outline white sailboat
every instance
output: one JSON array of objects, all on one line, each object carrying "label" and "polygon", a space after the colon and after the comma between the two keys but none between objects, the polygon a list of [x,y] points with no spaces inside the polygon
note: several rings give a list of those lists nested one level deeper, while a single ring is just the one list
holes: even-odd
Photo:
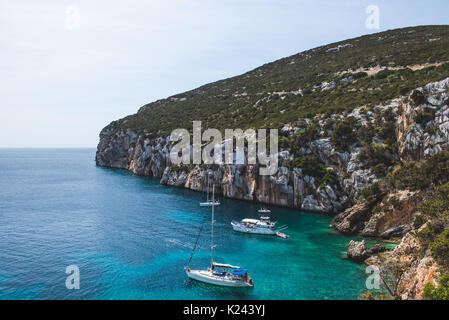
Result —
[{"label": "white sailboat", "polygon": [[[204,270],[193,270],[186,266],[185,269],[187,276],[191,279],[218,286],[235,287],[253,287],[254,283],[249,274],[247,269],[242,268],[228,264],[218,263],[214,262],[213,256],[214,250],[214,206],[216,205],[212,204],[211,238],[211,266]],[[214,203],[214,187],[213,185],[212,203]],[[222,270],[218,272],[217,268],[222,268]],[[189,261],[189,263],[193,255],[193,251]]]},{"label": "white sailboat", "polygon": [[208,171],[207,178],[207,197],[206,202],[201,202],[199,203],[200,207],[204,207],[219,206],[220,204],[220,202],[218,200],[214,201],[210,201],[209,198],[209,173]]}]

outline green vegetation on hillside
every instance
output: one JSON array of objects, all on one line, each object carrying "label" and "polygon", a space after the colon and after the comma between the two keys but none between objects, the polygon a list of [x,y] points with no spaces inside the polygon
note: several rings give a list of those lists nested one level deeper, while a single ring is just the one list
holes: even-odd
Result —
[{"label": "green vegetation on hillside", "polygon": [[362,192],[362,196],[367,200],[372,200],[386,191],[403,190],[407,189],[413,191],[420,190],[424,190],[430,187],[435,188],[443,185],[449,182],[449,151],[443,151],[424,162],[409,162],[405,164],[393,173],[388,174],[385,179],[368,187]]},{"label": "green vegetation on hillside", "polygon": [[358,126],[357,123],[357,119],[353,117],[348,117],[341,121],[338,122],[333,126],[332,131],[331,140],[339,151],[344,151],[351,145],[357,141],[356,130]]},{"label": "green vegetation on hillside", "polygon": [[426,225],[418,233],[419,238],[426,248],[430,248],[432,256],[438,264],[447,270],[449,270],[449,183],[440,187],[432,198],[421,206],[422,215],[423,215],[426,221]]},{"label": "green vegetation on hillside", "polygon": [[425,250],[430,249],[432,258],[436,261],[440,268],[440,272],[447,272],[440,278],[438,288],[429,283],[424,287],[423,295],[426,299],[435,300],[449,300],[449,274],[446,273],[449,272],[449,182],[439,188],[433,197],[421,206],[422,216],[421,223],[426,223],[423,227],[417,234]]},{"label": "green vegetation on hillside", "polygon": [[[203,127],[223,129],[228,128],[280,128],[283,124],[319,114],[328,114],[345,111],[364,105],[374,105],[407,93],[416,88],[449,76],[449,64],[429,67],[415,71],[407,68],[398,70],[385,70],[371,76],[364,72],[354,73],[341,73],[349,69],[367,68],[376,66],[395,67],[403,67],[411,65],[449,61],[449,26],[424,26],[393,30],[352,39],[306,51],[262,66],[242,75],[206,85],[193,90],[151,103],[142,107],[137,114],[126,117],[109,125],[112,130],[132,129],[153,137],[169,133],[176,128],[191,128],[193,120],[203,120]],[[429,42],[430,37],[439,40]],[[345,132],[346,128],[342,126],[339,130]],[[338,45],[347,45],[338,49]]]},{"label": "green vegetation on hillside", "polygon": [[449,274],[445,274],[440,278],[437,289],[434,285],[430,283],[426,284],[426,285],[423,291],[423,297],[428,300],[449,300]]},{"label": "green vegetation on hillside", "polygon": [[416,216],[414,223],[415,229],[419,229],[417,235],[423,247],[423,252],[430,248],[432,258],[444,269],[441,271],[449,271],[449,151],[443,151],[424,162],[411,162],[404,165],[393,173],[388,174],[385,179],[366,188],[362,193],[363,198],[368,201],[377,199],[388,192],[393,192],[396,190],[409,190],[413,191],[422,190],[435,190],[432,197],[428,200],[422,203],[419,208],[421,214]]}]

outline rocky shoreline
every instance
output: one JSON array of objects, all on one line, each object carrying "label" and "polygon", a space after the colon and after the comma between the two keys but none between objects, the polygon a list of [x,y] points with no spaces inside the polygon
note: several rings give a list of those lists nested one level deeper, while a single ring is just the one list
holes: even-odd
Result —
[{"label": "rocky shoreline", "polygon": [[[430,196],[432,190],[400,190],[392,194],[382,194],[388,201],[379,205],[378,200],[362,201],[362,193],[364,189],[383,179],[375,167],[370,167],[364,157],[370,145],[385,146],[387,142],[375,134],[368,143],[359,137],[342,150],[332,139],[332,129],[327,128],[329,122],[340,122],[352,117],[361,129],[375,126],[379,116],[387,111],[394,115],[394,137],[390,137],[397,143],[397,158],[392,160],[405,164],[411,161],[422,161],[434,156],[449,146],[449,108],[447,104],[449,83],[449,78],[415,89],[426,99],[416,102],[411,95],[403,96],[380,105],[359,107],[348,113],[316,117],[286,124],[281,129],[282,138],[291,139],[298,133],[305,132],[313,125],[317,125],[319,134],[316,138],[304,144],[294,152],[282,146],[279,155],[279,171],[273,176],[258,176],[259,165],[200,165],[172,166],[169,155],[173,143],[169,135],[154,139],[141,132],[117,129],[113,123],[101,131],[96,157],[96,165],[104,167],[126,169],[138,175],[159,178],[162,185],[185,188],[197,191],[206,191],[207,172],[211,172],[210,178],[216,187],[216,192],[224,197],[298,209],[304,211],[336,214],[333,225],[335,229],[344,234],[359,234],[363,236],[384,239],[403,238],[401,244],[392,251],[382,253],[378,256],[398,255],[407,256],[407,252],[419,245],[410,240],[418,204]],[[427,267],[428,261],[416,260],[411,261],[408,282],[403,284],[403,299],[421,299],[422,281],[428,280],[434,268],[422,267],[423,262]],[[304,168],[295,165],[295,160],[313,156],[327,170],[331,171],[333,179],[316,178]],[[418,123],[417,118],[424,112],[432,117]],[[375,258],[370,257],[369,264],[375,263]]]},{"label": "rocky shoreline", "polygon": [[[330,131],[325,128],[326,121],[330,119],[336,121],[353,116],[360,125],[374,124],[376,110],[391,110],[397,119],[396,130],[400,159],[404,162],[426,159],[446,148],[449,144],[449,106],[442,106],[447,95],[449,78],[420,88],[428,97],[426,102],[416,106],[408,96],[398,98],[382,105],[374,106],[368,111],[363,107],[358,108],[347,114],[335,114],[325,118],[318,116],[311,119],[304,119],[299,123],[287,123],[281,130],[282,134],[287,137],[306,129],[314,121],[319,123],[320,137],[302,147],[295,156],[289,149],[282,149],[279,153],[279,171],[273,176],[258,176],[258,165],[212,165],[207,168],[213,172],[211,177],[216,185],[217,193],[229,198],[260,202],[266,204],[283,206],[315,212],[339,213],[357,203],[363,189],[381,179],[359,159],[366,143],[356,142],[344,150],[338,150],[330,138]],[[206,168],[200,165],[179,167],[171,165],[169,154],[173,143],[169,136],[152,139],[141,133],[130,130],[115,131],[112,123],[101,132],[96,157],[96,165],[104,167],[126,169],[137,175],[160,178],[163,185],[182,187],[197,191],[204,191],[206,179]],[[292,164],[295,157],[305,157],[313,154],[325,167],[335,171],[338,180],[331,183],[319,183],[318,179],[303,172],[302,168],[296,167]],[[432,136],[426,131],[426,125],[416,124],[413,118],[425,109],[435,109],[441,107],[435,114],[433,127],[438,129]],[[373,142],[381,145],[384,141],[374,136]],[[376,231],[367,229],[364,233],[368,235],[375,235]],[[406,199],[408,195],[401,195],[402,199]]]}]

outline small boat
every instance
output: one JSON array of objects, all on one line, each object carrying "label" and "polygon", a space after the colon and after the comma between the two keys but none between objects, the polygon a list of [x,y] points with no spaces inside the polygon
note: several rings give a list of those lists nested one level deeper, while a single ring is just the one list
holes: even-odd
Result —
[{"label": "small boat", "polygon": [[266,208],[263,208],[263,207],[257,211],[260,213],[271,213],[271,210],[270,210]]},{"label": "small boat", "polygon": [[[188,263],[185,269],[187,276],[191,279],[210,284],[219,286],[232,287],[253,287],[254,283],[249,274],[247,269],[242,268],[228,264],[218,263],[214,262],[213,253],[214,255],[214,209],[215,205],[214,192],[214,188],[213,186],[212,201],[211,241],[211,265],[205,270],[194,270],[190,269],[189,264],[192,258],[199,239],[199,234]],[[221,271],[217,270],[222,267]]]},{"label": "small boat", "polygon": [[204,207],[219,206],[220,204],[221,203],[217,200],[214,202],[210,201],[202,202],[199,203],[200,207]]},{"label": "small boat", "polygon": [[199,203],[200,207],[204,207],[219,206],[220,204],[220,202],[218,200],[212,201],[209,199],[209,173],[208,171],[207,178],[207,198],[206,202],[201,202]]},{"label": "small boat", "polygon": [[278,236],[285,239],[288,239],[290,236],[279,231],[277,231],[276,234]]},{"label": "small boat", "polygon": [[279,231],[281,231],[287,228],[287,226],[283,226],[278,228],[275,227],[276,222],[272,222],[268,216],[263,216],[259,219],[244,219],[239,222],[237,221],[232,221],[231,224],[234,230],[239,232],[246,233],[268,235],[276,235],[285,238],[289,237]]}]

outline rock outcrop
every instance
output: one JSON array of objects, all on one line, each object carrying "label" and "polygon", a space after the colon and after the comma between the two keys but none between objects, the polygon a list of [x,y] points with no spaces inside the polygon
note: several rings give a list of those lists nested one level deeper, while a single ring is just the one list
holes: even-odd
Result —
[{"label": "rock outcrop", "polygon": [[359,263],[364,261],[367,257],[368,253],[366,245],[365,240],[358,242],[351,240],[348,246],[347,253],[348,260],[349,259]]},{"label": "rock outcrop", "polygon": [[388,250],[386,247],[381,244],[377,243],[373,246],[373,247],[367,250],[367,252],[369,255],[372,254],[376,254],[384,252]]},{"label": "rock outcrop", "polygon": [[375,200],[368,202],[360,202],[335,217],[333,227],[340,232],[346,234],[354,234],[358,233],[364,236],[373,237],[389,238],[402,236],[412,229],[412,224],[417,211],[417,207],[426,195],[426,191],[419,191],[411,192],[407,190],[403,190],[395,193],[386,195],[382,194]]},{"label": "rock outcrop", "polygon": [[[399,113],[397,128],[398,126],[398,139],[400,156],[403,161],[416,161],[430,158],[449,146],[449,108],[446,102],[449,96],[448,90],[449,84],[449,78],[437,82],[428,84],[423,88],[419,88],[428,98],[423,104],[417,105],[410,99],[403,100],[398,107]],[[424,123],[416,123],[416,116],[424,112],[429,112],[434,114],[434,118]]]},{"label": "rock outcrop", "polygon": [[[399,154],[403,161],[425,158],[435,154],[449,145],[449,107],[444,104],[448,97],[449,78],[418,89],[425,93],[427,100],[423,105],[415,106],[408,95],[374,107],[370,112],[364,107],[358,108],[347,114],[335,114],[325,118],[318,116],[312,119],[304,119],[305,128],[294,123],[286,124],[281,131],[284,136],[290,136],[305,129],[313,121],[320,123],[321,132],[318,138],[300,148],[298,155],[287,149],[279,151],[279,169],[274,176],[259,176],[259,165],[189,165],[180,167],[171,165],[170,153],[173,143],[170,135],[152,139],[144,133],[130,130],[119,130],[113,122],[101,132],[96,158],[97,165],[106,167],[126,169],[138,175],[160,178],[163,185],[186,188],[202,192],[206,188],[207,172],[211,172],[217,193],[229,198],[247,200],[317,212],[338,213],[355,204],[357,205],[349,209],[335,219],[335,228],[344,233],[354,233],[359,232],[367,236],[380,236],[384,237],[399,236],[407,232],[414,213],[412,203],[419,201],[420,194],[400,193],[398,206],[386,207],[373,215],[372,205],[356,204],[363,190],[380,179],[361,159],[360,155],[365,147],[360,141],[353,143],[344,150],[338,150],[330,137],[330,132],[324,127],[328,119],[339,121],[348,117],[354,117],[361,126],[375,123],[375,110],[383,111],[389,109],[397,116],[397,135],[399,147]],[[303,157],[313,155],[327,168],[334,170],[338,181],[322,183],[315,177],[305,174],[302,168],[293,166],[294,157]],[[435,111],[434,119],[424,125],[415,123],[416,115],[424,109],[431,109]],[[378,144],[384,143],[376,137],[372,141]]]},{"label": "rock outcrop", "polygon": [[406,270],[402,276],[398,286],[398,295],[404,300],[421,300],[424,287],[428,282],[437,285],[437,280],[439,276],[438,266],[430,256],[429,252],[422,252],[422,247],[419,240],[412,232],[408,232],[404,237],[399,245],[392,250],[382,253],[382,259],[379,259],[375,256],[367,262],[378,266],[382,270],[389,261],[395,261],[405,266]]}]

